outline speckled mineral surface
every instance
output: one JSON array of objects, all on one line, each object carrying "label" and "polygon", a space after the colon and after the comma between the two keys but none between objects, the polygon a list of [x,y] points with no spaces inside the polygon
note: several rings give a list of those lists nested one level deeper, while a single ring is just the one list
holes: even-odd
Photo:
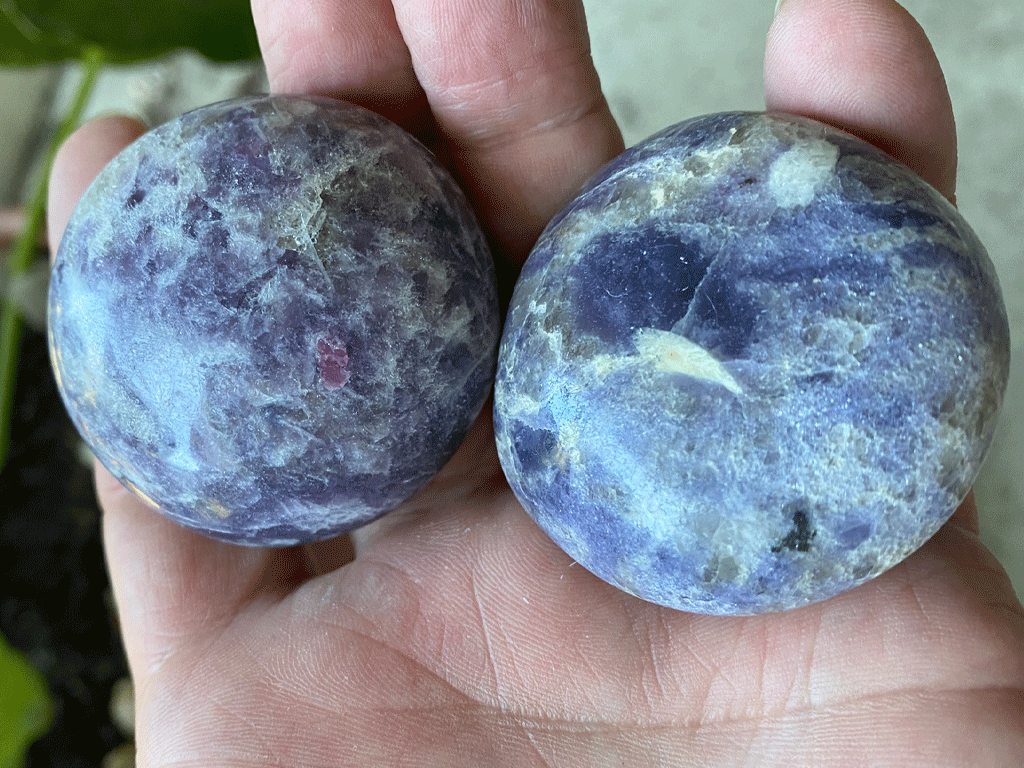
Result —
[{"label": "speckled mineral surface", "polygon": [[716,614],[752,614],[792,608],[827,598],[882,573],[914,551],[947,519],[969,489],[991,440],[1008,374],[1008,325],[996,276],[983,246],[949,202],[901,165],[853,137],[806,120],[752,113],[726,113],[698,118],[663,131],[614,160],[551,222],[525,265],[512,302],[499,355],[495,410],[500,459],[513,488],[528,511],[565,551],[599,577],[643,599],[683,610]]},{"label": "speckled mineral surface", "polygon": [[398,127],[360,108],[324,99],[275,96],[230,101],[193,111],[146,134],[117,157],[87,190],[65,233],[54,268],[49,307],[52,364],[75,425],[108,469],[144,500],[179,522],[222,539],[249,544],[281,545],[318,539],[353,528],[399,505],[429,481],[459,445],[490,391],[500,323],[492,259],[465,197],[426,149]]}]

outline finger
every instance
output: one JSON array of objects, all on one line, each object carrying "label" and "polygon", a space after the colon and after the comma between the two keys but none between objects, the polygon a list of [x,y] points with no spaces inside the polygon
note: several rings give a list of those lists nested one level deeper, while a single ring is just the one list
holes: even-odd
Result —
[{"label": "finger", "polygon": [[455,170],[503,257],[521,263],[544,225],[594,171],[622,150],[621,136],[603,96],[591,58],[582,3],[577,0],[395,0],[396,17],[442,136],[438,151]]},{"label": "finger", "polygon": [[977,536],[980,532],[979,515],[973,490],[971,491],[953,514],[951,522]]},{"label": "finger", "polygon": [[[170,653],[181,638],[219,626],[218,621],[230,616],[246,598],[271,584],[284,584],[296,578],[303,561],[300,552],[272,555],[261,550],[230,546],[211,541],[162,518],[126,490],[97,461],[96,489],[103,512],[104,542],[123,635],[133,669],[142,672]],[[50,180],[48,227],[50,240],[55,247],[80,195],[107,162],[145,130],[143,125],[126,117],[109,116],[89,122],[71,136],[56,155]]]},{"label": "finger", "polygon": [[79,199],[98,172],[122,149],[141,135],[147,129],[141,122],[119,115],[107,115],[92,120],[72,134],[59,149],[54,159],[48,188],[47,231],[51,254],[55,255],[62,234]]},{"label": "finger", "polygon": [[349,100],[374,110],[414,132],[421,132],[429,120],[429,112],[424,94],[415,77],[408,49],[399,31],[390,0],[253,0],[252,9],[262,53],[272,91],[281,93],[318,94]]},{"label": "finger", "polygon": [[922,29],[902,7],[892,0],[784,0],[768,34],[764,73],[767,108],[771,110],[804,115],[840,127],[873,143],[915,171],[950,199],[955,195],[956,139],[952,108],[940,66]]},{"label": "finger", "polygon": [[305,560],[305,576],[314,577],[333,572],[352,561],[355,556],[355,549],[351,535],[343,535],[337,537],[312,543],[303,547],[303,552]]}]

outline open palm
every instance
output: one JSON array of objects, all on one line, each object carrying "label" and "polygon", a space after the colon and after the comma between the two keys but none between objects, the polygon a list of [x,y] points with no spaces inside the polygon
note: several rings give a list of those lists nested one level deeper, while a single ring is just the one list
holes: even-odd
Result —
[{"label": "open palm", "polygon": [[[820,604],[781,614],[739,618],[699,616],[660,608],[630,597],[596,579],[558,550],[523,512],[503,480],[486,414],[442,474],[409,504],[348,538],[285,551],[239,548],[206,539],[158,517],[97,468],[108,559],[136,690],[140,766],[871,766],[1019,765],[1024,753],[1024,613],[1002,571],[978,540],[970,502],[921,551],[874,581]],[[366,104],[417,133],[460,178],[492,240],[507,280],[546,222],[588,176],[622,147],[590,62],[582,6],[573,0],[256,0],[254,10],[272,86],[276,91],[326,94]],[[955,133],[943,78],[923,32],[890,0],[787,0],[769,34],[765,73],[768,108],[809,115],[857,132],[899,158],[951,197],[955,178]],[[137,124],[107,117],[85,126],[64,146],[51,183],[51,238],[55,243],[79,194],[101,165],[139,132]]]}]

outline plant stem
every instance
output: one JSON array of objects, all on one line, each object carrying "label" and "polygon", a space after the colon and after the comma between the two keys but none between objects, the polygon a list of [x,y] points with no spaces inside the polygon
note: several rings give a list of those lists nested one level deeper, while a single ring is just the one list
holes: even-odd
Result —
[{"label": "plant stem", "polygon": [[[42,175],[26,211],[26,223],[9,256],[7,270],[8,284],[26,272],[30,266],[44,225],[49,175],[57,150],[77,126],[103,61],[103,51],[95,46],[90,46],[83,51],[81,76],[73,103],[50,140],[43,160]],[[6,464],[9,449],[10,431],[22,331],[22,322],[18,309],[7,290],[0,306],[0,398],[0,469]]]}]

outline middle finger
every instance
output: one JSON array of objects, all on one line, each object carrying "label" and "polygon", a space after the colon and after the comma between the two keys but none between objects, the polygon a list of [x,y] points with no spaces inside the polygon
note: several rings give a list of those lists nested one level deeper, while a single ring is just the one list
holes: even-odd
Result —
[{"label": "middle finger", "polygon": [[411,132],[421,134],[432,124],[426,98],[413,70],[410,54],[399,30],[390,0],[252,0],[253,15],[272,93],[321,94],[365,106],[398,123]]}]

